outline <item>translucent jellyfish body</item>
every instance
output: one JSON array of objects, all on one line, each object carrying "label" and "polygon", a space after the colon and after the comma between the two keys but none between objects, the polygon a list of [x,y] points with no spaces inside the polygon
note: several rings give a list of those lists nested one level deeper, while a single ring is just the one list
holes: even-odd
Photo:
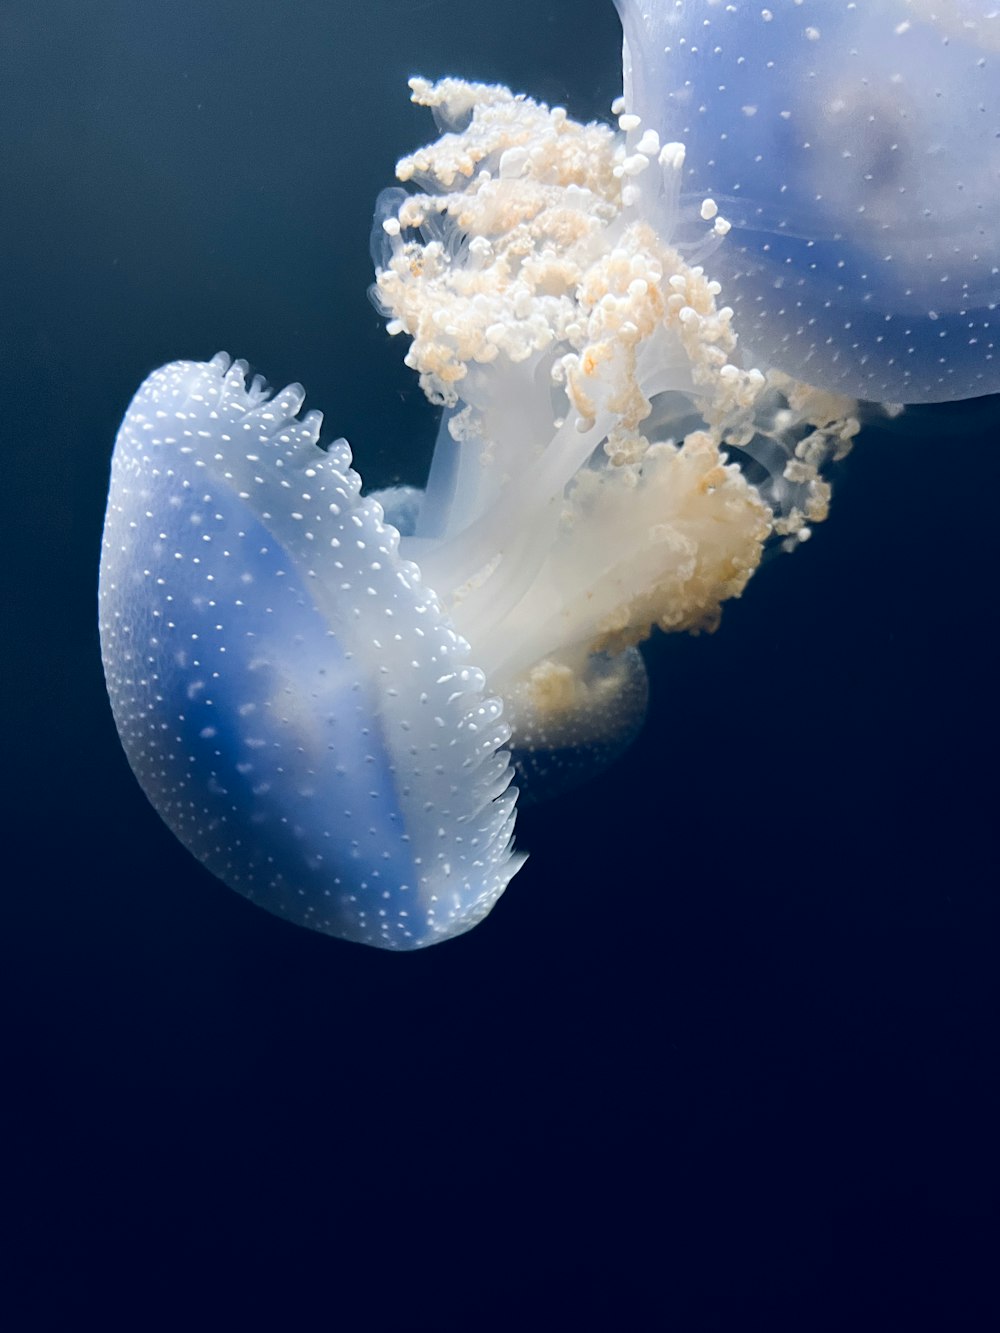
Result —
[{"label": "translucent jellyfish body", "polygon": [[713,263],[750,358],[818,386],[872,400],[911,402],[955,399],[1000,391],[1000,12],[993,0],[769,0],[768,5],[740,0],[615,0],[625,31],[625,102],[642,126],[685,145],[684,190],[698,204],[708,195],[733,227]]},{"label": "translucent jellyfish body", "polygon": [[442,138],[399,164],[400,188],[381,198],[375,231],[375,300],[444,418],[426,493],[404,488],[364,498],[345,442],[320,447],[318,412],[299,416],[304,392],[294,384],[273,397],[227,357],[168,365],[146,380],[127,412],[115,448],[100,577],[102,650],[115,719],[131,764],[160,815],[200,860],[229,885],[278,914],[333,935],[386,948],[413,949],[457,934],[482,920],[524,859],[513,850],[514,762],[522,779],[541,782],[553,757],[606,762],[638,729],[647,687],[636,645],[653,629],[713,630],[725,600],[741,594],[773,533],[794,544],[826,513],[828,487],[819,470],[857,431],[853,402],[740,363],[731,312],[697,259],[719,243],[719,224],[703,222],[693,250],[681,250],[642,207],[649,181],[676,200],[683,154],[649,132],[633,147],[620,129],[584,124],[499,87],[413,80],[413,98],[435,110]]},{"label": "translucent jellyfish body", "polygon": [[295,418],[304,396],[297,385],[270,399],[259,383],[245,385],[246,367],[221,355],[206,364],[178,362],[152,374],[135,397],[120,430],[114,456],[100,580],[102,648],[109,691],[122,743],[148,797],[181,841],[220,878],[258,903],[302,925],[382,947],[413,948],[462,931],[484,916],[520,863],[511,846],[514,799],[501,703],[485,695],[483,676],[414,568],[398,555],[398,535],[382,523],[379,505],[363,499],[345,442],[318,449],[319,413]]}]

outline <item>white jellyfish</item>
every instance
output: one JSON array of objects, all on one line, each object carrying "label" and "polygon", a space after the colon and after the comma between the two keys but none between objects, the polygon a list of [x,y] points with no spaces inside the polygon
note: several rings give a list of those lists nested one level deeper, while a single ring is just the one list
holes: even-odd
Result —
[{"label": "white jellyfish", "polygon": [[991,0],[770,0],[767,6],[740,0],[615,0],[625,31],[625,96],[643,126],[686,144],[684,187],[694,201],[713,196],[733,228],[714,262],[749,357],[816,385],[861,398],[905,403],[952,400],[1000,391],[1000,8]]},{"label": "white jellyfish", "polygon": [[[636,646],[653,630],[714,630],[726,599],[740,595],[773,539],[792,549],[828,511],[824,465],[845,453],[858,429],[858,402],[837,391],[850,350],[841,343],[819,388],[795,378],[796,358],[757,364],[739,343],[734,301],[712,273],[736,230],[714,196],[689,197],[690,154],[658,112],[664,13],[682,27],[691,10],[720,12],[715,5],[632,6],[622,0],[627,38],[625,99],[615,108],[619,126],[589,125],[498,86],[412,79],[413,100],[434,110],[441,138],[398,164],[401,187],[382,194],[376,216],[374,298],[443,419],[426,491],[402,487],[364,497],[345,441],[319,447],[319,413],[300,415],[304,394],[296,384],[273,396],[227,357],[168,365],[147,379],[127,412],[115,448],[101,571],[101,643],[112,706],[128,758],[153,804],[181,840],[222,880],[272,911],[335,936],[396,950],[420,947],[463,932],[484,918],[524,859],[512,842],[517,783],[559,783],[559,760],[591,769],[609,760],[640,727],[648,688]],[[753,325],[753,355],[765,344],[763,314]]]}]

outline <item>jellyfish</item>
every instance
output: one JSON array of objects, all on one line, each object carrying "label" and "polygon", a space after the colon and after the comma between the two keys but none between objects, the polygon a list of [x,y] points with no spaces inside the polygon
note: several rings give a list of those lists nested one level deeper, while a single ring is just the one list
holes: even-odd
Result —
[{"label": "jellyfish", "polygon": [[[792,337],[782,296],[765,309],[772,253],[760,236],[782,233],[780,210],[760,192],[748,209],[733,180],[715,178],[678,137],[664,33],[722,12],[717,6],[621,4],[626,40],[624,97],[612,108],[618,124],[586,123],[498,85],[412,78],[411,98],[434,113],[440,137],[397,164],[398,185],[379,196],[373,232],[374,302],[442,419],[427,484],[366,493],[345,440],[321,441],[321,419],[296,383],[276,393],[230,356],[168,364],[146,379],[125,414],[114,450],[100,574],[101,643],[112,710],[129,762],[159,815],[197,858],[228,885],[285,919],[346,940],[403,951],[457,936],[483,920],[526,859],[512,839],[519,793],[542,797],[607,765],[641,728],[649,688],[638,646],[651,632],[712,632],[772,547],[794,550],[828,514],[828,467],[851,448],[862,409],[847,388],[875,384],[836,328],[817,287],[839,245],[818,230],[811,239],[823,253],[797,298],[821,331]],[[922,354],[894,385],[904,392],[960,383]],[[994,363],[987,338],[953,362],[967,387],[987,383]],[[715,275],[726,254],[733,269],[726,285]],[[748,344],[740,331],[739,299],[747,305]]]},{"label": "jellyfish", "polygon": [[1000,231],[995,220],[1000,188],[1000,10],[992,0],[881,0],[776,0],[767,7],[742,0],[615,0],[625,31],[625,101],[642,125],[685,144],[684,192],[696,201],[711,196],[733,228],[712,269],[734,311],[744,352],[758,364],[775,367],[811,384],[864,399],[909,403],[960,399],[1000,391]]}]

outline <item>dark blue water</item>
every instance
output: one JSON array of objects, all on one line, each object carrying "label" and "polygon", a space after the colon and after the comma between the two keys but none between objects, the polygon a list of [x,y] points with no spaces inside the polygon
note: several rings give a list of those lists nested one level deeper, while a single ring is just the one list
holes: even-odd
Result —
[{"label": "dark blue water", "polygon": [[103,688],[96,630],[96,567],[111,446],[120,415],[143,375],[166,360],[228,349],[280,384],[297,378],[352,444],[370,486],[422,477],[436,424],[367,299],[370,208],[399,155],[432,135],[429,117],[408,105],[405,78],[415,72],[508,81],[586,118],[603,114],[620,85],[617,20],[604,0],[327,3],[8,0],[0,11],[0,225],[7,815],[3,929],[5,1210],[12,1225],[10,1328],[151,1327],[177,1302],[186,1326],[492,1331],[521,1321],[555,1329],[986,1328],[997,1233],[997,906],[995,885],[997,400],[922,410],[866,432],[838,475],[833,517],[804,550],[768,564],[714,636],[651,645],[652,714],[640,740],[605,780],[523,814],[518,837],[533,855],[485,926],[444,947],[401,958],[340,944],[279,922],[219,885],[186,854],[146,803],[121,754]]}]

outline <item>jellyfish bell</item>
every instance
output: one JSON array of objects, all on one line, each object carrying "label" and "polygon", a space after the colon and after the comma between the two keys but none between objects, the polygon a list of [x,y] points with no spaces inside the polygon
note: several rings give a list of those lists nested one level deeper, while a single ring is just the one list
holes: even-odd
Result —
[{"label": "jellyfish bell", "polygon": [[869,400],[907,403],[958,399],[1000,391],[1000,230],[996,218],[1000,186],[1000,14],[992,0],[873,0],[859,5],[833,0],[775,0],[766,7],[743,0],[615,0],[625,32],[625,102],[641,127],[686,144],[683,193],[716,199],[732,228],[713,262],[748,357],[821,388]]},{"label": "jellyfish bell", "polygon": [[317,930],[385,948],[412,949],[461,932],[480,921],[525,858],[513,851],[514,794],[502,709],[419,573],[398,551],[399,540],[375,502],[363,498],[345,441],[318,448],[319,412],[298,417],[304,394],[295,384],[272,397],[258,380],[246,384],[246,365],[220,354],[207,363],[175,362],[148,377],[127,411],[115,447],[100,574],[101,639],[107,684],[122,745],[149,799],[178,838],[224,882],[279,915]]}]

